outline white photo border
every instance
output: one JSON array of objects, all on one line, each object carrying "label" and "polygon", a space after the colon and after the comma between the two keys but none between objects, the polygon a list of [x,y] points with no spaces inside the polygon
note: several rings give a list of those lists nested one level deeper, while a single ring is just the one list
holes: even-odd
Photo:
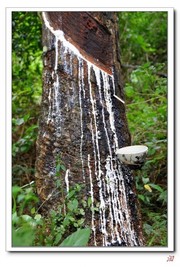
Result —
[{"label": "white photo border", "polygon": [[[174,147],[175,142],[174,137],[174,125],[175,117],[174,110],[175,112],[174,101],[174,9],[172,8],[124,8],[76,8],[18,8],[8,7],[6,10],[6,251],[14,251],[18,252],[29,251],[36,252],[34,251],[51,252],[59,251],[76,252],[148,252],[173,252],[175,249],[175,218],[174,213],[175,209],[174,205],[175,195],[175,188],[174,183],[175,177],[174,154],[175,156]],[[11,135],[12,131],[11,121],[12,115],[11,106],[12,100],[11,96],[12,96],[11,90],[12,86],[11,55],[12,50],[11,46],[12,42],[12,29],[11,31],[12,15],[12,11],[36,11],[40,12],[45,11],[109,11],[115,12],[132,11],[137,12],[150,11],[154,12],[163,11],[168,13],[168,34],[167,32],[168,40],[168,146],[167,144],[168,152],[168,217],[168,247],[49,247],[12,247],[12,226],[11,222],[12,204],[12,196],[11,192],[12,186],[12,173],[11,169],[12,163],[11,157],[12,153],[11,143],[12,139]]]}]

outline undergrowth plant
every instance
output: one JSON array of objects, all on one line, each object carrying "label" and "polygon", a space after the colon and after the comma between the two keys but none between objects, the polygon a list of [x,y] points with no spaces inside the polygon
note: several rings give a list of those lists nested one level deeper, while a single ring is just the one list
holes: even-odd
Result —
[{"label": "undergrowth plant", "polygon": [[[90,228],[86,225],[84,217],[85,213],[85,209],[88,207],[88,203],[84,200],[80,200],[79,196],[82,188],[80,185],[76,184],[70,188],[68,193],[65,197],[63,202],[59,206],[57,210],[51,210],[48,217],[43,217],[39,212],[39,200],[34,192],[34,188],[31,184],[26,187],[13,186],[12,194],[13,198],[12,225],[12,232],[13,246],[24,246],[61,246],[83,246],[87,245],[90,235]],[[61,189],[58,186],[57,190]]]},{"label": "undergrowth plant", "polygon": [[136,182],[137,193],[141,208],[144,234],[146,242],[146,246],[167,246],[167,12],[119,12],[119,19],[120,35],[121,61],[123,70],[124,88],[126,99],[126,112],[129,126],[132,138],[132,145],[143,144],[148,146],[148,155],[147,160],[141,171],[134,171],[134,178]]},{"label": "undergrowth plant", "polygon": [[157,66],[147,63],[132,71],[129,81],[126,83],[125,88],[127,103],[127,115],[130,129],[132,136],[132,144],[144,144],[148,146],[148,155],[147,160],[142,170],[135,173],[136,186],[139,200],[140,200],[142,213],[144,234],[146,238],[147,245],[150,246],[158,245],[165,246],[167,241],[167,79],[158,75],[158,72],[162,71],[164,67],[163,64],[158,64]]},{"label": "undergrowth plant", "polygon": [[12,158],[13,166],[12,170],[13,184],[23,185],[28,183],[34,179],[35,146],[38,129],[37,122],[39,114],[42,90],[42,71],[43,65],[42,61],[41,32],[41,22],[36,12],[18,12],[14,11],[12,14],[12,144]]}]

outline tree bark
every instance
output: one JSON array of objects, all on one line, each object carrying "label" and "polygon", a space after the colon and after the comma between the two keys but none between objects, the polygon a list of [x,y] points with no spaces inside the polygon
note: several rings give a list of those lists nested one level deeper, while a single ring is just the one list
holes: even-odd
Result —
[{"label": "tree bark", "polygon": [[92,233],[89,246],[143,246],[143,241],[141,225],[135,190],[135,185],[131,170],[120,163],[116,155],[116,149],[130,144],[130,136],[126,118],[123,88],[122,88],[118,32],[118,23],[117,14],[113,12],[43,12],[43,42],[44,54],[43,89],[41,115],[39,121],[39,133],[37,141],[36,178],[37,191],[43,204],[43,208],[47,210],[54,209],[61,203],[62,197],[56,191],[57,176],[56,171],[57,158],[61,159],[66,168],[61,174],[61,185],[67,192],[72,185],[77,183],[83,185],[82,198],[86,200],[91,198],[91,206],[85,215],[86,222],[92,229]]}]

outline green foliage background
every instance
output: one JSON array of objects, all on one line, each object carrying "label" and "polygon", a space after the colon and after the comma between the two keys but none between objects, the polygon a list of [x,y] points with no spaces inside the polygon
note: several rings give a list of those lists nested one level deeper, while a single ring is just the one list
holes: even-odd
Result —
[{"label": "green foliage background", "polygon": [[12,149],[13,163],[13,183],[21,185],[25,183],[30,182],[33,178],[34,172],[35,150],[35,142],[37,134],[37,122],[39,114],[42,88],[42,59],[41,36],[41,22],[36,12],[13,12],[12,15],[12,118],[12,137],[13,145]]},{"label": "green foliage background", "polygon": [[[132,135],[132,144],[146,144],[149,148],[148,160],[142,170],[134,172],[138,196],[141,206],[143,228],[147,246],[167,246],[167,240],[167,73],[167,12],[119,12],[119,27],[121,55],[124,87],[126,98],[126,109],[129,127]],[[40,108],[42,85],[42,66],[41,27],[41,19],[37,12],[13,12],[12,17],[12,121],[12,137],[13,145],[12,150],[13,164],[12,171],[13,193],[13,238],[14,246],[49,246],[60,245],[65,236],[64,232],[70,233],[77,230],[74,235],[81,243],[82,235],[77,229],[85,227],[83,219],[84,210],[88,207],[88,203],[82,203],[79,207],[79,201],[73,192],[77,192],[78,184],[76,189],[72,188],[72,198],[66,200],[67,214],[62,212],[63,206],[59,207],[59,213],[52,212],[48,219],[38,213],[40,204],[35,192],[34,183],[35,142],[37,136],[38,124],[37,124]],[[85,239],[83,245],[87,242],[90,231],[84,231]],[[49,238],[43,238],[43,231],[50,233]],[[75,241],[71,235],[67,240],[68,245],[71,239],[73,245]],[[76,218],[80,217],[78,225]]]},{"label": "green foliage background", "polygon": [[122,65],[124,78],[124,87],[126,98],[126,109],[129,126],[132,137],[132,144],[143,144],[147,145],[149,149],[147,161],[142,170],[134,173],[136,182],[136,186],[141,207],[144,234],[147,246],[167,246],[167,73],[167,12],[123,12],[119,14],[120,41]]}]

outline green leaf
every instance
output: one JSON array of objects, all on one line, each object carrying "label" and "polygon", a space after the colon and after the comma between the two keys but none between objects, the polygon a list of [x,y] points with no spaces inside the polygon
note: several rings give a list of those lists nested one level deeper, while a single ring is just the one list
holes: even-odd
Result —
[{"label": "green leaf", "polygon": [[30,226],[23,226],[25,227],[21,227],[17,229],[16,230],[13,226],[12,233],[12,239],[13,247],[19,247],[32,246],[35,238],[34,228],[33,230]]},{"label": "green leaf", "polygon": [[162,192],[161,193],[158,198],[157,200],[160,201],[164,202],[163,203],[163,204],[167,203],[167,190],[166,190]]},{"label": "green leaf", "polygon": [[77,247],[86,246],[89,240],[90,234],[91,232],[90,228],[85,228],[87,229],[79,229],[74,233],[67,237],[60,245],[62,247]]},{"label": "green leaf", "polygon": [[32,217],[26,214],[27,215],[23,215],[21,216],[24,221],[29,222],[32,220]]},{"label": "green leaf", "polygon": [[69,207],[67,208],[71,211],[76,210],[78,207],[78,201],[79,200],[75,199],[71,201],[70,201],[67,206]]},{"label": "green leaf", "polygon": [[56,182],[56,187],[59,188],[61,187],[61,180],[59,178]]},{"label": "green leaf", "polygon": [[64,165],[61,165],[61,170],[66,171],[66,169]]},{"label": "green leaf", "polygon": [[34,218],[36,221],[37,221],[41,220],[42,216],[40,214],[36,214]]},{"label": "green leaf", "polygon": [[149,178],[142,177],[143,184],[147,184],[149,182]]},{"label": "green leaf", "polygon": [[38,125],[34,125],[30,126],[26,131],[26,134],[28,134],[32,132],[33,131],[38,128]]},{"label": "green leaf", "polygon": [[78,184],[76,184],[75,189],[77,192],[80,192],[82,188],[82,186]]},{"label": "green leaf", "polygon": [[153,230],[153,227],[150,225],[146,223],[144,223],[143,228],[146,234],[148,235],[152,234]]},{"label": "green leaf", "polygon": [[62,234],[60,233],[59,232],[56,236],[54,243],[54,245],[57,245],[60,241],[62,237]]},{"label": "green leaf", "polygon": [[74,190],[72,190],[70,191],[69,192],[67,195],[68,200],[69,199],[73,197],[75,195],[76,191]]},{"label": "green leaf", "polygon": [[17,202],[20,203],[23,199],[24,201],[25,195],[23,194],[19,194],[17,198]]},{"label": "green leaf", "polygon": [[22,190],[19,186],[13,186],[12,189],[12,194],[15,199],[17,196]]},{"label": "green leaf", "polygon": [[65,227],[69,226],[70,222],[69,218],[70,217],[66,216],[63,222],[63,226]]},{"label": "green leaf", "polygon": [[77,228],[79,227],[79,226],[77,222],[76,222],[72,225]]},{"label": "green leaf", "polygon": [[51,217],[54,219],[56,217],[56,213],[55,210],[51,210],[50,213]]},{"label": "green leaf", "polygon": [[81,202],[84,208],[88,207],[87,206],[87,202],[84,200],[81,201]]},{"label": "green leaf", "polygon": [[97,207],[92,207],[90,208],[93,213],[94,211],[97,212],[99,211],[99,208]]},{"label": "green leaf", "polygon": [[28,121],[29,117],[30,119],[30,114],[26,114],[23,118],[24,122]]},{"label": "green leaf", "polygon": [[158,185],[151,183],[149,183],[150,186],[158,191],[162,193],[163,191],[163,189]]},{"label": "green leaf", "polygon": [[13,224],[17,224],[18,223],[20,219],[17,214],[17,212],[14,212],[12,215],[12,220]]},{"label": "green leaf", "polygon": [[56,171],[57,173],[60,172],[61,168],[61,164],[59,162],[56,166]]},{"label": "green leaf", "polygon": [[71,216],[69,216],[69,221],[74,222],[75,222],[75,218]]},{"label": "green leaf", "polygon": [[21,125],[24,123],[24,118],[19,118],[21,119],[16,119],[16,125],[20,126]]},{"label": "green leaf", "polygon": [[31,210],[31,214],[35,214],[36,211],[34,206]]},{"label": "green leaf", "polygon": [[88,207],[90,208],[92,204],[92,200],[90,196],[88,199]]},{"label": "green leaf", "polygon": [[84,209],[80,208],[82,209],[79,209],[79,213],[82,215],[85,215],[85,213]]},{"label": "green leaf", "polygon": [[83,218],[82,218],[76,222],[79,224],[77,225],[82,226],[83,222],[84,224],[85,219]]},{"label": "green leaf", "polygon": [[145,200],[145,196],[141,194],[138,194],[138,198],[144,202]]}]

